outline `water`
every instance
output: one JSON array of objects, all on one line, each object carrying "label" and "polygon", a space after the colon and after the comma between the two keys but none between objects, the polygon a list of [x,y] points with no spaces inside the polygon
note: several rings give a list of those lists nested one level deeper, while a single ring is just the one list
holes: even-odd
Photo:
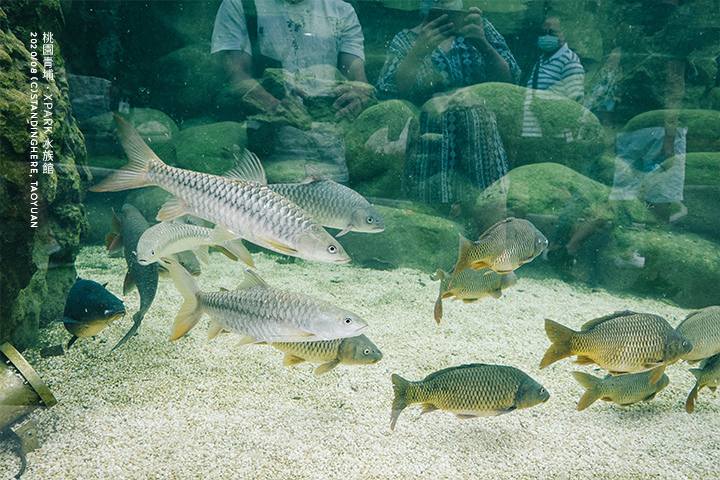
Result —
[{"label": "water", "polygon": [[[564,359],[540,371],[539,362],[550,343],[543,328],[546,317],[578,330],[586,321],[624,309],[661,315],[675,327],[692,310],[720,303],[718,241],[720,104],[717,57],[720,52],[718,0],[694,0],[674,8],[671,2],[465,2],[464,9],[477,5],[506,42],[507,71],[474,70],[472,49],[483,50],[483,43],[454,45],[471,56],[446,54],[445,61],[468,59],[460,83],[420,70],[409,75],[409,87],[385,63],[389,45],[403,49],[399,31],[420,24],[417,6],[400,2],[340,4],[350,19],[356,11],[364,34],[365,77],[372,85],[382,78],[374,100],[364,88],[349,90],[348,117],[335,119],[330,68],[314,68],[294,77],[271,68],[260,82],[280,103],[229,87],[222,65],[209,55],[214,21],[221,2],[63,2],[64,25],[38,1],[29,3],[40,22],[22,29],[13,26],[18,14],[8,6],[9,28],[30,49],[29,28],[52,30],[68,71],[73,114],[83,133],[92,180],[80,176],[89,187],[128,161],[113,134],[112,111],[120,111],[164,162],[182,168],[217,174],[232,168],[237,145],[260,155],[270,183],[299,182],[307,162],[371,199],[388,223],[384,233],[349,233],[339,238],[353,261],[345,266],[292,260],[248,244],[258,273],[273,287],[313,296],[358,313],[370,326],[365,333],[384,353],[379,364],[339,367],[318,377],[311,363],[282,367],[283,354],[268,345],[239,345],[240,336],[226,333],[208,341],[206,317],[183,338],[169,342],[171,325],[183,301],[170,278],[161,278],[156,297],[136,336],[111,354],[140,305],[137,291],[122,295],[126,261],[108,257],[104,244],[112,212],[132,202],[151,223],[167,194],[155,187],[108,194],[88,192],[82,201],[89,227],[75,259],[54,207],[44,243],[50,271],[74,260],[77,275],[104,284],[124,301],[129,314],[92,338],[79,339],[63,356],[42,357],[41,348],[66,343],[70,336],[62,325],[42,318],[38,337],[23,354],[59,400],[55,407],[35,411],[40,448],[29,454],[24,479],[364,478],[713,478],[720,446],[717,395],[703,388],[690,416],[683,406],[695,380],[682,360],[667,368],[670,384],[651,401],[627,407],[599,401],[580,413],[575,408],[585,389],[571,377],[572,370],[604,377],[605,370]],[[423,415],[418,404],[404,409],[393,432],[389,427],[393,393],[390,374],[417,381],[437,370],[471,362],[516,366],[544,386],[552,396],[547,403],[497,417],[461,420],[442,410]],[[438,268],[449,270],[457,258],[458,233],[474,240],[497,221],[510,216],[529,219],[550,241],[549,251],[517,269],[518,283],[495,298],[468,303],[445,301],[440,325],[432,317],[439,286],[429,275]],[[577,55],[584,72],[546,90],[529,90],[524,85],[546,86],[553,74],[533,76],[537,36],[557,33]],[[310,55],[292,55],[285,66],[319,62],[335,44],[309,32],[325,17],[304,17],[302,10],[314,0],[288,6],[295,42],[316,41]],[[237,288],[247,267],[214,251],[197,280],[205,291]],[[10,441],[0,442],[0,471],[8,478],[21,468]],[[277,24],[259,22],[277,40]],[[345,72],[360,80],[356,65]],[[276,42],[265,53],[283,50]]]}]

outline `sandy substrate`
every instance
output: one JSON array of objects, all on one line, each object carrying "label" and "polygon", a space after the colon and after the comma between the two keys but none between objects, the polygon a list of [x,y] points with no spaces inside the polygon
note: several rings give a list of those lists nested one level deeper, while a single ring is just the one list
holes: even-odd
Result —
[{"label": "sandy substrate", "polygon": [[[182,299],[169,278],[161,279],[158,295],[137,335],[115,353],[108,352],[128,329],[139,302],[136,291],[123,299],[130,314],[91,339],[80,339],[65,356],[42,359],[35,349],[24,353],[59,401],[54,408],[34,411],[41,448],[29,454],[24,480],[99,479],[224,479],[513,478],[623,478],[717,478],[720,449],[720,400],[706,389],[701,390],[694,414],[685,413],[684,402],[695,381],[682,361],[667,368],[671,384],[652,401],[627,408],[599,401],[580,413],[574,409],[584,390],[571,376],[573,369],[604,376],[605,372],[563,360],[541,371],[537,365],[549,344],[543,326],[547,317],[576,329],[590,319],[624,309],[663,315],[674,326],[689,312],[654,300],[616,296],[553,280],[539,280],[523,276],[523,268],[518,270],[519,282],[498,300],[488,298],[472,304],[445,301],[443,324],[436,325],[432,313],[439,286],[427,274],[412,270],[383,271],[302,262],[280,264],[270,255],[253,254],[258,273],[273,286],[315,296],[358,313],[371,325],[366,333],[384,353],[383,361],[371,366],[344,366],[317,377],[311,364],[283,368],[282,353],[268,346],[238,346],[239,336],[228,334],[207,340],[207,316],[185,337],[172,343],[166,339]],[[460,420],[443,410],[420,416],[420,405],[411,405],[400,415],[395,431],[390,431],[391,373],[416,381],[441,368],[475,362],[512,365],[529,374],[552,394],[548,403],[499,417]],[[124,260],[108,258],[101,247],[84,248],[78,260],[80,276],[104,283],[121,298]],[[198,281],[205,291],[236,287],[245,267],[214,252]],[[0,450],[0,478],[10,478],[19,469],[19,460],[5,445]],[[70,336],[60,324],[43,332],[44,345],[64,344]]]}]

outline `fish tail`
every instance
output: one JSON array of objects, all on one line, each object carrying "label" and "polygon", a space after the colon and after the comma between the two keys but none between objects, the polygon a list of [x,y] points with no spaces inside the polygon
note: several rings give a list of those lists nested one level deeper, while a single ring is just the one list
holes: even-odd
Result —
[{"label": "fish tail", "polygon": [[442,301],[442,295],[443,294],[439,295],[434,307],[434,317],[437,324],[440,324],[440,321],[442,317],[443,312]]},{"label": "fish tail", "polygon": [[392,406],[390,429],[394,430],[395,425],[400,414],[408,405],[407,398],[407,389],[411,383],[411,382],[403,378],[396,374],[392,374],[391,379],[395,396]]},{"label": "fish tail", "polygon": [[687,413],[693,413],[695,406],[695,402],[698,396],[699,387],[699,383],[697,383],[691,391],[686,401],[685,408]]},{"label": "fish tail", "polygon": [[473,243],[461,234],[460,235],[458,260],[454,268],[454,276],[456,276],[470,265],[469,256],[470,249]]},{"label": "fish tail", "polygon": [[587,390],[578,402],[577,409],[579,411],[583,410],[593,404],[600,396],[598,392],[598,387],[601,382],[598,378],[592,375],[576,371],[572,373],[573,377]]},{"label": "fish tail", "polygon": [[573,354],[571,350],[571,340],[575,332],[571,329],[549,319],[545,319],[545,329],[548,337],[552,343],[546,352],[540,363],[540,368],[543,368],[563,358],[565,358]]},{"label": "fish tail", "polygon": [[198,295],[201,291],[197,283],[187,270],[174,260],[163,257],[161,260],[169,271],[176,287],[183,297],[185,301],[178,312],[173,326],[170,340],[174,340],[184,335],[196,325],[202,316],[202,311],[198,302]]},{"label": "fish tail", "polygon": [[119,137],[124,150],[129,159],[129,163],[109,176],[98,184],[90,188],[90,191],[97,192],[112,192],[143,187],[151,184],[146,178],[148,163],[151,159],[163,163],[146,144],[132,126],[124,119],[116,115],[114,115]]}]

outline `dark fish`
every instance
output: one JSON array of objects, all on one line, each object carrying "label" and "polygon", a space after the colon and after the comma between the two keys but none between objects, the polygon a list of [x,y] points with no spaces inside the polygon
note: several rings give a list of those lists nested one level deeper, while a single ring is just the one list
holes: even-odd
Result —
[{"label": "dark fish", "polygon": [[455,300],[461,299],[464,303],[471,303],[488,296],[498,299],[502,294],[502,290],[511,287],[517,283],[517,276],[512,272],[505,274],[499,274],[489,269],[478,270],[468,269],[453,277],[453,270],[448,273],[439,268],[432,279],[441,281],[439,290],[439,294],[434,307],[434,318],[438,324],[442,317],[442,300],[453,296]]},{"label": "dark fish", "polygon": [[530,222],[524,219],[511,217],[495,224],[482,234],[477,241],[472,242],[460,234],[460,243],[458,259],[455,268],[455,275],[459,274],[468,267],[475,269],[489,268],[498,273],[507,273],[513,271],[523,264],[531,261],[547,247],[548,242],[544,235]]},{"label": "dark fish", "polygon": [[103,285],[90,280],[85,280],[78,277],[68,293],[62,318],[58,319],[73,336],[66,345],[68,349],[77,339],[95,335],[112,322],[124,316],[126,312],[123,302],[104,288],[108,284]]},{"label": "dark fish", "polygon": [[681,358],[689,363],[696,363],[706,358],[708,358],[720,352],[720,306],[711,306],[690,313],[676,328],[676,331],[689,340],[693,345],[692,350]]},{"label": "dark fish", "polygon": [[701,362],[699,369],[692,369],[688,370],[696,377],[696,384],[690,393],[686,401],[686,409],[687,413],[692,413],[694,409],[698,393],[703,388],[707,386],[713,393],[720,384],[720,354],[717,354]]},{"label": "dark fish", "polygon": [[121,232],[113,239],[109,237],[107,241],[109,250],[117,249],[122,245],[128,270],[124,283],[123,292],[126,296],[136,285],[140,298],[140,308],[133,316],[133,325],[121,340],[114,346],[113,351],[122,345],[136,333],[147,311],[151,306],[157,291],[158,281],[158,264],[140,265],[137,260],[136,252],[138,242],[143,233],[149,228],[149,224],[138,210],[132,204],[125,204],[122,208],[122,218],[121,222],[115,215],[114,220],[115,225],[113,230]]},{"label": "dark fish", "polygon": [[514,367],[482,364],[470,364],[444,369],[430,374],[424,380],[415,382],[406,380],[396,374],[391,375],[395,397],[392,407],[391,420],[391,429],[393,429],[400,414],[406,406],[415,403],[423,403],[423,414],[439,409],[452,412],[460,419],[499,415],[519,409],[528,408],[547,401],[550,395],[543,387],[525,373]]},{"label": "dark fish", "polygon": [[573,355],[578,355],[576,363],[585,364],[596,363],[614,375],[652,370],[651,384],[656,383],[661,377],[667,365],[675,362],[692,349],[691,342],[676,332],[664,318],[656,315],[624,311],[592,320],[583,325],[579,333],[546,318],[545,325],[546,333],[553,344],[549,347],[539,365],[543,368],[561,359]]},{"label": "dark fish", "polygon": [[652,371],[648,371],[637,373],[617,376],[609,375],[602,379],[586,373],[572,372],[573,376],[581,385],[587,389],[577,405],[577,410],[581,411],[588,407],[598,399],[614,402],[624,407],[641,402],[646,402],[652,400],[658,392],[666,387],[669,383],[669,378],[665,374],[654,384],[650,383]]}]

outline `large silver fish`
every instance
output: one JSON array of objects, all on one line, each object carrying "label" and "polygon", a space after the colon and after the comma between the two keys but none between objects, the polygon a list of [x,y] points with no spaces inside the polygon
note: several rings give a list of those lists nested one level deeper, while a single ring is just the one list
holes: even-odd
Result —
[{"label": "large silver fish", "polygon": [[174,260],[163,258],[162,262],[170,272],[176,286],[186,301],[178,312],[173,328],[171,340],[177,339],[193,328],[205,313],[212,317],[208,338],[213,338],[222,331],[238,333],[244,336],[243,343],[301,342],[342,338],[358,336],[366,329],[367,323],[354,313],[315,298],[270,287],[257,275],[248,271],[244,283],[234,291],[202,292],[192,276]]},{"label": "large silver fish", "polygon": [[[325,227],[335,228],[342,230],[336,236],[341,236],[350,231],[373,233],[382,232],[385,228],[384,220],[374,207],[361,195],[353,190],[332,180],[310,165],[305,165],[307,176],[301,183],[283,184],[269,184],[269,188],[300,206]],[[254,181],[267,186],[267,182],[264,170],[258,158],[247,150],[240,157],[234,152],[238,165],[226,174],[233,178]]]},{"label": "large silver fish", "polygon": [[230,254],[231,258],[240,259],[250,266],[255,267],[250,254],[243,244],[242,240],[225,228],[219,225],[214,228],[184,223],[168,222],[160,222],[144,232],[137,245],[137,259],[142,266],[159,261],[161,257],[167,257],[174,253],[182,252],[188,250],[193,250],[200,260],[209,264],[208,245],[216,246]]},{"label": "large silver fish", "polygon": [[169,166],[162,162],[144,142],[130,124],[119,116],[115,116],[120,139],[129,159],[129,164],[90,189],[97,192],[126,190],[151,185],[159,186],[174,195],[163,206],[157,216],[158,220],[168,220],[190,213],[226,227],[237,236],[276,252],[315,261],[344,264],[350,261],[342,246],[310,215],[295,204],[261,184],[191,171]]}]

